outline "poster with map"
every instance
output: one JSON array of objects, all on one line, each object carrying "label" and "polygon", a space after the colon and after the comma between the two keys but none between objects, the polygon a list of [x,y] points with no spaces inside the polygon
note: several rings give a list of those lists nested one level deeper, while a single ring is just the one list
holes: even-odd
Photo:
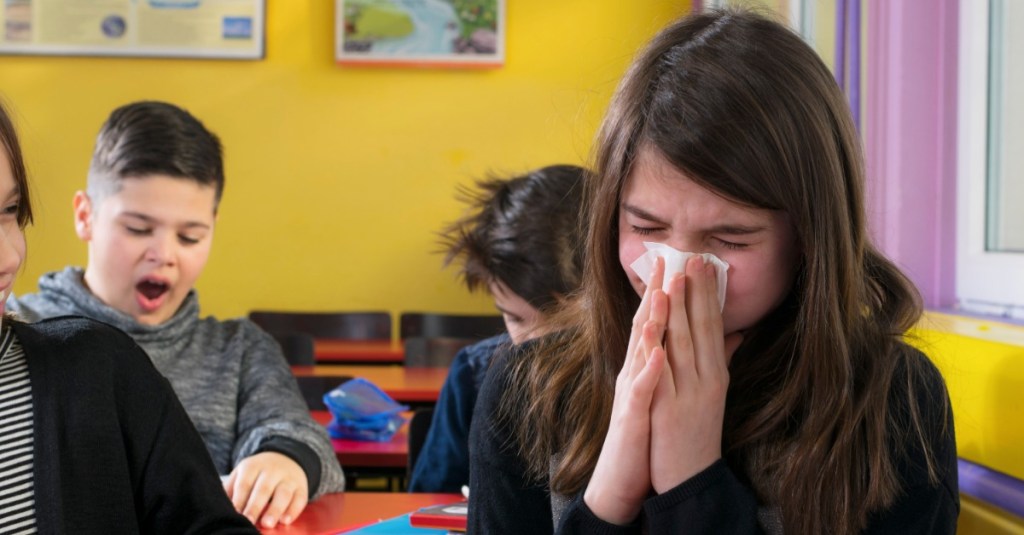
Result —
[{"label": "poster with map", "polygon": [[243,59],[261,59],[264,55],[264,32],[265,0],[0,0],[0,53],[9,54],[193,57]]},{"label": "poster with map", "polygon": [[336,60],[342,64],[369,64],[462,67],[500,67],[504,62],[505,20],[505,0],[336,0]]}]

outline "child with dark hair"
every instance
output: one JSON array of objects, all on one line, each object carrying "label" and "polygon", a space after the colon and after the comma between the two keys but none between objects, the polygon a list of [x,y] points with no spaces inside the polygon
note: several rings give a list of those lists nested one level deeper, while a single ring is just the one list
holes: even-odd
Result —
[{"label": "child with dark hair", "polygon": [[272,337],[246,319],[220,321],[212,317],[201,318],[194,285],[209,257],[224,180],[220,140],[182,108],[162,102],[136,102],[114,110],[100,131],[88,175],[87,191],[74,194],[75,228],[79,238],[89,243],[87,266],[46,274],[39,281],[40,292],[11,300],[10,309],[29,320],[72,314],[98,319],[119,328],[133,337],[171,384],[203,438],[218,471],[225,476],[224,487],[239,511],[265,527],[294,520],[310,499],[324,493],[343,490],[344,478],[324,428],[312,419],[280,349]]},{"label": "child with dark hair", "polygon": [[[142,350],[124,333],[94,320],[67,317],[26,324],[5,315],[0,322],[0,456],[4,480],[0,486],[0,533],[257,533],[253,526],[234,509],[221,487],[204,444],[166,379],[159,374]],[[23,230],[32,220],[28,181],[19,143],[6,110],[0,105],[0,268],[0,312],[27,251]]]},{"label": "child with dark hair", "polygon": [[429,431],[411,476],[409,490],[416,492],[458,492],[469,480],[468,435],[476,396],[492,355],[503,346],[522,343],[547,333],[546,313],[578,287],[582,267],[575,238],[580,217],[585,169],[569,165],[553,165],[507,180],[495,179],[478,182],[476,191],[462,190],[469,207],[468,214],[445,229],[442,234],[446,252],[445,264],[459,263],[461,275],[470,291],[483,288],[489,291],[504,319],[508,333],[485,340],[461,350],[454,359],[438,400]]},{"label": "child with dark hair", "polygon": [[864,170],[860,138],[843,95],[827,67],[799,35],[779,24],[749,12],[718,11],[687,16],[660,31],[633,62],[615,93],[597,139],[593,179],[587,182],[588,218],[583,281],[577,298],[554,316],[557,334],[540,339],[528,349],[496,356],[481,390],[471,433],[471,497],[468,523],[470,533],[826,534],[942,534],[955,532],[959,507],[953,418],[943,379],[929,359],[902,339],[921,314],[920,296],[905,276],[871,244],[865,225]]}]

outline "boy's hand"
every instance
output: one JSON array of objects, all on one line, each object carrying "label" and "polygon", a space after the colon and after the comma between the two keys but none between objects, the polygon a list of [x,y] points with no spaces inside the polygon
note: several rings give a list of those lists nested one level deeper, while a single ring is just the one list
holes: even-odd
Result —
[{"label": "boy's hand", "polygon": [[308,482],[305,473],[297,463],[286,455],[274,452],[263,452],[248,457],[238,464],[224,482],[224,488],[235,509],[246,517],[255,525],[260,525],[265,528],[275,527],[279,521],[285,524],[293,522],[304,509],[308,502]]}]

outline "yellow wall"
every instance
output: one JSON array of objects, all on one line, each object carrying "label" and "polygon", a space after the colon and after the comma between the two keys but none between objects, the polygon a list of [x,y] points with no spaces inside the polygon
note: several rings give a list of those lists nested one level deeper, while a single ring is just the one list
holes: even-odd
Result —
[{"label": "yellow wall", "polygon": [[689,10],[689,1],[622,2],[617,0],[509,0],[506,66],[491,71],[336,66],[333,62],[333,4],[330,0],[268,0],[267,57],[257,62],[235,61],[104,58],[0,57],[0,91],[14,110],[26,150],[38,217],[29,234],[29,258],[15,289],[18,294],[33,291],[40,273],[85,262],[85,247],[73,234],[70,203],[74,191],[83,186],[94,134],[112,108],[137,99],[166,99],[188,108],[222,138],[226,148],[227,186],[211,260],[198,285],[204,312],[223,317],[241,315],[254,308],[333,310],[377,309],[481,312],[494,310],[486,296],[470,296],[440,264],[433,232],[460,213],[453,195],[456,186],[491,172],[515,173],[555,162],[585,163],[593,135],[615,85],[635,50],[662,25]]},{"label": "yellow wall", "polygon": [[1001,509],[979,500],[973,498],[965,494],[960,494],[961,508],[958,520],[957,532],[961,535],[1024,535],[1024,520]]},{"label": "yellow wall", "polygon": [[922,319],[910,340],[929,355],[941,371],[948,387],[954,414],[959,456],[1020,479],[1024,479],[1024,426],[1021,419],[1024,409],[1024,328],[1014,325],[931,312]]},{"label": "yellow wall", "polygon": [[[1024,426],[1021,419],[1024,409],[1024,327],[997,322],[934,312],[928,312],[907,338],[929,355],[942,373],[948,388],[954,414],[958,455],[963,458],[1024,480]],[[968,535],[997,535],[1024,534],[1024,519],[962,493],[958,532]]]}]

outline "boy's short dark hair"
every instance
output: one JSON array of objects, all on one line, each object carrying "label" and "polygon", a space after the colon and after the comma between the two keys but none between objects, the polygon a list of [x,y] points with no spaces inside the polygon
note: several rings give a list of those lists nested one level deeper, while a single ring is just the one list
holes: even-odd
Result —
[{"label": "boy's short dark hair", "polygon": [[122,106],[112,112],[98,134],[88,176],[88,194],[96,201],[109,194],[119,191],[122,180],[157,174],[190,180],[215,188],[215,206],[219,205],[224,187],[224,177],[221,144],[217,136],[205,128],[201,122],[183,109],[169,103],[154,101],[141,101]]},{"label": "boy's short dark hair", "polygon": [[460,188],[460,197],[469,204],[467,215],[449,225],[441,234],[446,255],[445,266],[458,259],[461,265],[460,274],[471,291],[498,281],[542,312],[578,287],[582,266],[579,223],[586,169],[570,165],[552,165],[509,179],[492,178],[476,182],[476,189]]}]

